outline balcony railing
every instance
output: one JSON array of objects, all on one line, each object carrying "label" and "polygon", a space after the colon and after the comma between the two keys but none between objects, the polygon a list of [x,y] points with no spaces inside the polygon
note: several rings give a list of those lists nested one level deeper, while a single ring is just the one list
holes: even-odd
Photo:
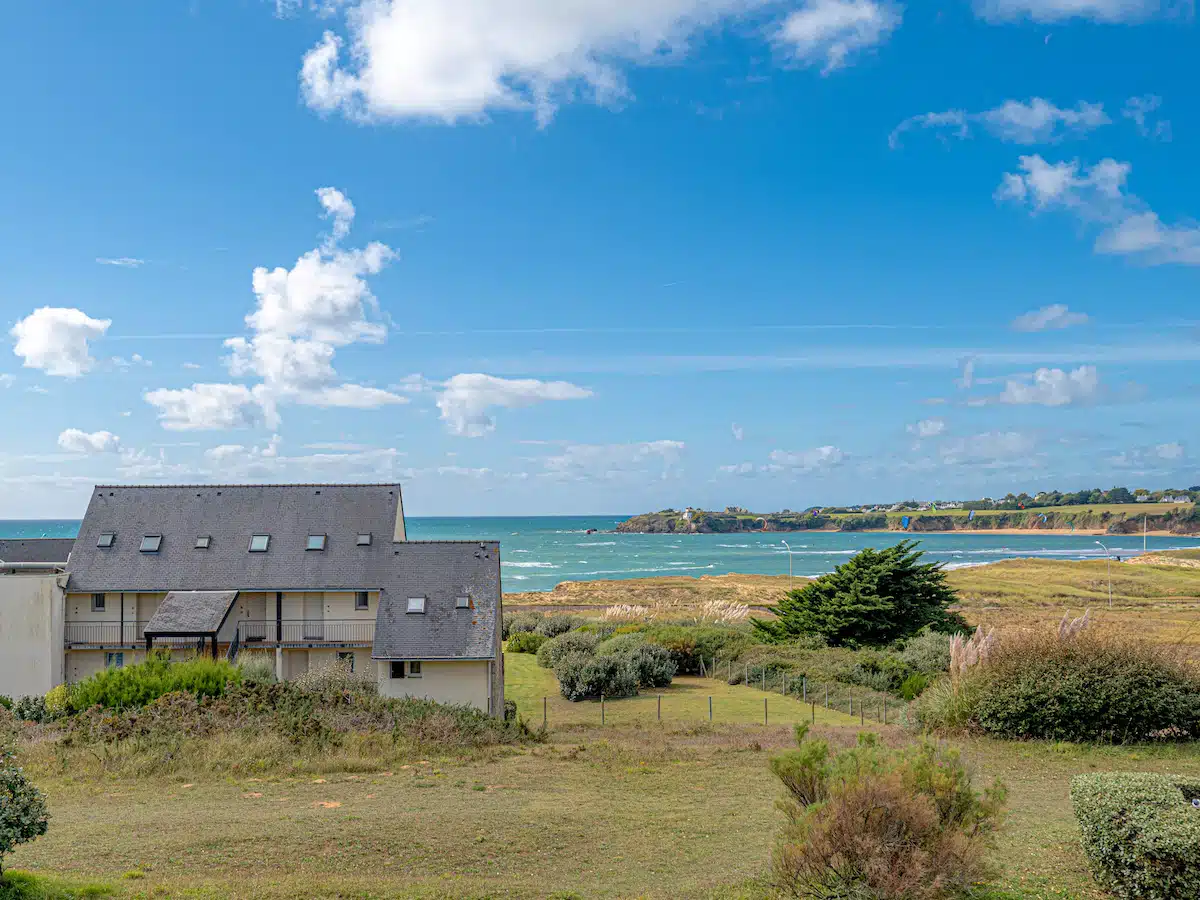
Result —
[{"label": "balcony railing", "polygon": [[[123,623],[115,622],[67,622],[64,626],[64,641],[67,647],[111,647],[116,648],[144,646],[146,621],[128,621]],[[155,639],[155,645],[184,648],[197,645],[198,637],[162,637]]]},{"label": "balcony railing", "polygon": [[243,649],[259,646],[268,646],[369,645],[373,642],[375,627],[374,619],[348,620],[242,620],[237,624]]}]

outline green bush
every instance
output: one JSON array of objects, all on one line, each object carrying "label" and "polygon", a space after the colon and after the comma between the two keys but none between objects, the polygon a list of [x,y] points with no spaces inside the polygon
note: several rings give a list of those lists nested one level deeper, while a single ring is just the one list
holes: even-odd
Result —
[{"label": "green bush", "polygon": [[502,618],[502,640],[509,640],[513,634],[524,632],[533,632],[544,617],[536,612],[518,612],[516,613],[505,613]]},{"label": "green bush", "polygon": [[276,682],[276,672],[275,659],[267,652],[243,652],[238,659],[238,665],[241,671],[243,684],[271,684]]},{"label": "green bush", "polygon": [[239,667],[224,660],[213,660],[206,657],[198,657],[175,663],[165,654],[154,653],[141,663],[120,668],[105,669],[76,684],[72,692],[72,704],[77,710],[97,706],[112,709],[142,706],[168,693],[185,692],[200,697],[215,697],[224,694],[228,685],[242,683],[242,673]]},{"label": "green bush", "polygon": [[626,633],[624,634],[616,634],[604,640],[596,649],[596,655],[620,655],[647,644],[647,636],[642,633]]},{"label": "green bush", "polygon": [[16,765],[14,754],[0,748],[0,874],[2,870],[3,857],[20,844],[31,841],[48,831],[48,815],[43,795],[26,778],[21,768]]},{"label": "green bush", "polygon": [[1172,650],[1125,638],[1085,631],[1066,641],[1055,635],[1032,636],[1010,641],[1002,640],[986,662],[972,671],[969,677],[983,679],[974,716],[980,728],[993,734],[1011,738],[1038,738],[1074,741],[1132,742],[1149,740],[1163,735],[1200,737],[1200,675]]},{"label": "green bush", "polygon": [[600,642],[600,636],[584,632],[573,631],[565,633],[546,641],[537,651],[537,657],[538,665],[543,668],[555,669],[559,661],[568,654],[583,654],[589,656],[593,656]]},{"label": "green bush", "polygon": [[0,707],[4,707],[5,709],[12,710],[14,703],[13,698],[6,695],[0,694]]},{"label": "green bush", "polygon": [[60,684],[50,690],[44,697],[47,719],[55,719],[71,713],[72,709],[72,699],[69,687],[65,684]]},{"label": "green bush", "polygon": [[924,692],[930,682],[930,676],[919,673],[914,673],[904,679],[899,688],[899,694],[902,699],[910,702],[914,700]]},{"label": "green bush", "polygon": [[626,662],[634,671],[639,688],[656,688],[669,686],[677,670],[677,666],[670,651],[664,647],[648,642],[643,634],[626,634],[615,636],[600,644],[596,652],[597,656],[609,656]]},{"label": "green bush", "polygon": [[579,652],[570,652],[560,658],[554,668],[555,675],[559,682],[562,696],[571,702],[602,697],[613,699],[633,696],[637,694],[638,685],[636,672],[627,660],[614,656],[594,656]]},{"label": "green bush", "polygon": [[948,671],[950,662],[950,635],[926,629],[906,641],[900,654],[901,659],[913,670],[927,676],[934,676]]},{"label": "green bush", "polygon": [[45,699],[40,696],[34,695],[23,697],[14,704],[12,711],[17,720],[39,723],[46,721],[47,713]]},{"label": "green bush", "polygon": [[956,681],[945,675],[930,683],[920,694],[911,710],[914,721],[927,731],[954,733],[966,730],[974,723],[979,699],[984,687],[983,679],[974,673]]},{"label": "green bush", "polygon": [[588,620],[580,616],[565,614],[553,614],[542,619],[535,628],[535,632],[548,638],[552,638],[572,631],[581,626],[587,624]]},{"label": "green bush", "polygon": [[702,658],[705,666],[711,665],[714,658],[727,660],[735,657],[757,642],[747,632],[730,627],[708,626],[655,625],[642,630],[648,641],[663,647],[671,652],[679,674],[690,675],[700,674]]},{"label": "green bush", "polygon": [[857,746],[832,756],[825,742],[807,740],[807,725],[796,727],[799,748],[771,759],[771,769],[787,790],[779,805],[787,817],[773,860],[777,887],[784,896],[854,900],[940,900],[969,897],[990,874],[986,860],[1006,796],[1000,784],[978,793],[957,751],[928,742],[891,751],[871,733],[860,733]]},{"label": "green bush", "polygon": [[548,640],[545,636],[531,632],[517,632],[509,639],[507,645],[507,651],[514,653],[525,653],[536,654],[542,645]]},{"label": "green bush", "polygon": [[1200,780],[1155,774],[1131,773],[1094,773],[1075,776],[1071,783],[1071,796],[1082,837],[1082,844],[1098,883],[1124,900],[1172,900],[1200,897],[1200,811],[1192,807],[1191,798],[1200,797]]}]

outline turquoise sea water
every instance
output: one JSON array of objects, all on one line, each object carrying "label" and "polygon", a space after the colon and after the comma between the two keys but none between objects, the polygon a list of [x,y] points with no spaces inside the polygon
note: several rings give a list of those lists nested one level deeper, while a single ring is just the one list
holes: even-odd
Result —
[{"label": "turquoise sea water", "polygon": [[[867,534],[814,532],[720,535],[656,535],[616,534],[613,529],[626,516],[586,516],[574,517],[408,518],[410,539],[488,539],[500,541],[504,591],[549,590],[561,581],[650,577],[673,574],[694,576],[725,573],[788,574],[789,553],[782,540],[789,543],[794,575],[817,575],[828,571],[864,547],[892,545],[906,536],[898,533]],[[1031,534],[989,535],[982,533],[918,535],[930,557],[951,567],[982,564],[1007,558],[1034,557],[1069,559],[1103,558],[1104,552],[1093,537]],[[79,521],[0,521],[0,537],[70,537],[75,535]],[[1125,557],[1142,551],[1141,535],[1101,537],[1113,555]],[[1200,548],[1200,538],[1150,537],[1148,549]]]}]

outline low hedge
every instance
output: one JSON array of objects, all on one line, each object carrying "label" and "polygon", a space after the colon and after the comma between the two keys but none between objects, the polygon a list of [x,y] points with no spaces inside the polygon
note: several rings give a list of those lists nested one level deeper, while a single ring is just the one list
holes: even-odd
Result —
[{"label": "low hedge", "polygon": [[1200,797],[1200,779],[1145,773],[1097,773],[1074,776],[1071,783],[1071,796],[1082,837],[1082,843],[1097,882],[1124,900],[1178,900],[1189,897],[1200,897],[1200,809],[1193,808],[1192,799]]},{"label": "low hedge", "polygon": [[509,638],[506,648],[509,653],[521,653],[536,654],[542,645],[549,639],[544,636],[533,632],[516,632]]},{"label": "low hedge", "polygon": [[569,654],[580,653],[589,656],[593,655],[601,641],[600,636],[584,632],[572,631],[550,639],[541,645],[537,651],[537,661],[539,666],[543,668],[555,669],[560,661]]}]

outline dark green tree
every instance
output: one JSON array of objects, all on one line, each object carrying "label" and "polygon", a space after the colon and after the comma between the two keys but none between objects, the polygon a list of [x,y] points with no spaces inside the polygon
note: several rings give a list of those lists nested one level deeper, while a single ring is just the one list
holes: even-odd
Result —
[{"label": "dark green tree", "polygon": [[831,572],[792,592],[776,607],[776,621],[752,620],[752,625],[760,637],[770,642],[784,642],[805,634],[819,634],[832,646],[881,646],[930,626],[936,630],[951,631],[965,627],[961,619],[946,608],[957,599],[953,590],[947,585],[941,564],[920,562],[924,552],[915,549],[918,542],[904,541],[888,549],[865,549]]},{"label": "dark green tree", "polygon": [[47,813],[43,795],[27,780],[21,769],[16,764],[12,753],[0,746],[0,880],[3,876],[2,862],[4,855],[10,852],[16,845],[33,840],[47,831]]}]

